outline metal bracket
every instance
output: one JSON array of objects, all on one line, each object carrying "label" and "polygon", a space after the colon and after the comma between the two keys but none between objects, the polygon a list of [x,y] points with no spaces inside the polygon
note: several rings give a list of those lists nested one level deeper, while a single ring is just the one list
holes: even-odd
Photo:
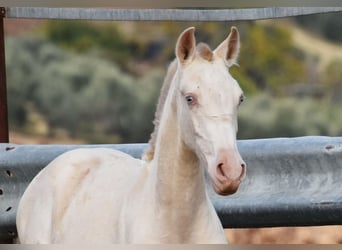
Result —
[{"label": "metal bracket", "polygon": [[5,18],[6,16],[6,8],[4,7],[0,7],[0,18]]}]

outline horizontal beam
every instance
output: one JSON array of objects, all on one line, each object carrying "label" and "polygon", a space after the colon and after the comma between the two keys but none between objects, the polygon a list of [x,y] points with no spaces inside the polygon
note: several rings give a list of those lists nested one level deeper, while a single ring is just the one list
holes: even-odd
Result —
[{"label": "horizontal beam", "polygon": [[73,0],[1,0],[2,6],[13,7],[85,7],[122,8],[120,9],[127,8],[127,9],[134,8],[235,8],[239,7],[243,8],[250,7],[263,7],[267,6],[282,7],[288,7],[301,6],[312,7],[341,6],[341,0],[327,0],[323,1],[315,0],[300,0],[302,1],[294,0],[265,0],[261,1],[249,0],[238,1],[228,0],[198,0],[194,1],[174,0],[173,1],[167,0],[152,1],[150,0],[118,0],[114,1],[102,0],[83,0],[81,1]]},{"label": "horizontal beam", "polygon": [[[231,228],[325,225],[342,225],[342,137],[318,137],[281,138],[238,141],[238,148],[247,165],[247,175],[236,194],[229,196],[220,196],[215,194],[210,185],[206,185],[211,199],[224,227]],[[27,186],[34,176],[52,160],[59,155],[67,151],[77,148],[84,148],[105,147],[123,151],[139,159],[147,144],[95,145],[21,145],[2,143],[0,147],[0,241],[15,236],[16,232],[15,222],[16,210],[19,200]]]},{"label": "horizontal beam", "polygon": [[280,7],[258,8],[234,9],[107,9],[85,8],[57,8],[35,7],[8,7],[6,13],[6,18],[31,18],[44,19],[99,20],[132,21],[227,21],[254,20],[287,17],[320,13],[324,13],[342,11],[342,7]]}]

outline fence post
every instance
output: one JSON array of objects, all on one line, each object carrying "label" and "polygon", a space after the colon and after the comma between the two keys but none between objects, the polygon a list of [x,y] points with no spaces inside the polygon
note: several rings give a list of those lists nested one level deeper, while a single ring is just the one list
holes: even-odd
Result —
[{"label": "fence post", "polygon": [[4,7],[0,7],[0,142],[4,143],[9,142],[8,123],[8,116],[7,97],[6,76],[5,52],[5,48],[4,25],[4,19],[6,12],[5,8]]}]

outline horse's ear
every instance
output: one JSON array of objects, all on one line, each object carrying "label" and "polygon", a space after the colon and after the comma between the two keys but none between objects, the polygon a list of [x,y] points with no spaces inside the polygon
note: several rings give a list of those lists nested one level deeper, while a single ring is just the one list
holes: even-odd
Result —
[{"label": "horse's ear", "polygon": [[231,29],[230,33],[226,40],[225,40],[215,49],[214,54],[224,59],[228,67],[229,67],[236,63],[238,57],[240,45],[239,33],[236,27],[232,26]]},{"label": "horse's ear", "polygon": [[177,59],[183,64],[188,62],[192,60],[195,54],[195,50],[196,44],[194,33],[195,29],[194,27],[190,27],[182,32],[178,39],[176,46],[176,51],[175,51]]}]

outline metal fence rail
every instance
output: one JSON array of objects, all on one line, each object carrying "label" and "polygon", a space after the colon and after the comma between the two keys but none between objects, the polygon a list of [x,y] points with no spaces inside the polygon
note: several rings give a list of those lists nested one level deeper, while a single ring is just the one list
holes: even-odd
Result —
[{"label": "metal fence rail", "polygon": [[214,21],[229,21],[252,20],[288,17],[302,15],[342,11],[342,7],[280,7],[258,8],[234,9],[123,9],[69,8],[48,8],[26,7],[8,7],[6,10],[6,18],[29,18],[52,19],[67,19],[90,20],[105,20],[128,21]]},{"label": "metal fence rail", "polygon": [[[341,183],[342,169],[342,137],[301,137],[297,138],[281,138],[238,141],[239,150],[247,165],[247,176],[236,194],[229,196],[217,196],[208,184],[208,188],[212,201],[225,228],[267,227],[276,226],[338,225],[342,225],[342,187]],[[97,145],[19,145],[3,143],[0,147],[0,241],[12,238],[16,235],[15,218],[18,201],[28,184],[37,173],[53,159],[60,154],[72,149],[82,147],[107,147],[120,150],[139,158],[147,144]]]}]

